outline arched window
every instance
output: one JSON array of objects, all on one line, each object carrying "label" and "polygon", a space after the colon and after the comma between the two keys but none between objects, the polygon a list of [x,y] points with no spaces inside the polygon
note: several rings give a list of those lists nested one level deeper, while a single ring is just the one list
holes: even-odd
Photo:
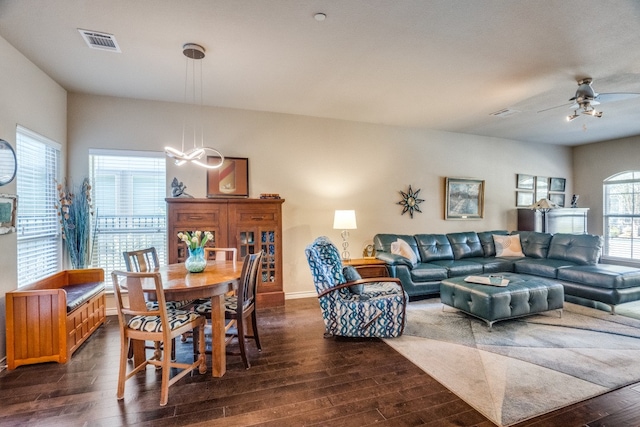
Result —
[{"label": "arched window", "polygon": [[640,171],[625,171],[612,176],[604,180],[603,184],[604,216],[604,248],[603,255],[610,258],[640,261]]}]

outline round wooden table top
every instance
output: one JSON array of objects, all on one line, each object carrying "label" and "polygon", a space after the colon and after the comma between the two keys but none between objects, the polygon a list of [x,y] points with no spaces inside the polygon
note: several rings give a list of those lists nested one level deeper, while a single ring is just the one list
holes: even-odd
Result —
[{"label": "round wooden table top", "polygon": [[[208,261],[205,270],[199,273],[191,273],[187,271],[184,263],[166,265],[154,270],[160,273],[162,280],[165,296],[167,300],[180,300],[210,297],[216,295],[221,295],[236,288],[241,275],[243,262],[226,261],[222,262]],[[149,295],[150,299],[154,299],[155,289],[153,282],[143,282],[143,288]]]}]

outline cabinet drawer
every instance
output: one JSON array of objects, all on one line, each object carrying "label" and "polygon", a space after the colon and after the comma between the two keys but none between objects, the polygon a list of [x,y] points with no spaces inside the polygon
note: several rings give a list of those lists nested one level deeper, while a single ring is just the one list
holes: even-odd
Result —
[{"label": "cabinet drawer", "polygon": [[208,224],[216,224],[220,222],[220,216],[219,212],[215,211],[210,211],[206,212],[202,211],[178,211],[175,215],[175,226],[187,226],[192,227],[193,225]]},{"label": "cabinet drawer", "polygon": [[239,211],[237,218],[238,222],[244,223],[257,222],[273,222],[277,220],[277,212],[245,212]]}]

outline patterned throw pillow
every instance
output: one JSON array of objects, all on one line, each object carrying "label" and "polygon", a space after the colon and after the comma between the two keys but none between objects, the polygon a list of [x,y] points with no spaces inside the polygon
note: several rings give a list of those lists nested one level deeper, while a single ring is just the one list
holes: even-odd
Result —
[{"label": "patterned throw pillow", "polygon": [[[359,280],[363,277],[358,273],[357,269],[352,266],[347,266],[343,268],[343,274],[347,282]],[[356,285],[353,285],[348,288],[353,293],[358,295],[362,294],[364,288],[364,284],[360,284]]]},{"label": "patterned throw pillow", "polygon": [[506,236],[493,234],[494,243],[496,248],[496,256],[501,257],[523,257],[526,255],[523,254],[519,235],[512,235]]},{"label": "patterned throw pillow", "polygon": [[400,255],[408,259],[414,267],[417,265],[417,256],[409,244],[405,240],[399,239],[395,242],[391,242],[391,253],[395,254]]}]

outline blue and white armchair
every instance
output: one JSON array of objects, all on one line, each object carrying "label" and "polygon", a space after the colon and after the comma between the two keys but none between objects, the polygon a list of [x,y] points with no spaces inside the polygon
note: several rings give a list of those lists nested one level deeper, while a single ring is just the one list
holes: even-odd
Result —
[{"label": "blue and white armchair", "polygon": [[353,267],[343,268],[339,252],[329,239],[323,236],[316,239],[305,250],[322,310],[327,336],[369,337],[390,338],[402,335],[405,323],[405,309],[408,297],[398,279],[386,277],[361,279]]}]

